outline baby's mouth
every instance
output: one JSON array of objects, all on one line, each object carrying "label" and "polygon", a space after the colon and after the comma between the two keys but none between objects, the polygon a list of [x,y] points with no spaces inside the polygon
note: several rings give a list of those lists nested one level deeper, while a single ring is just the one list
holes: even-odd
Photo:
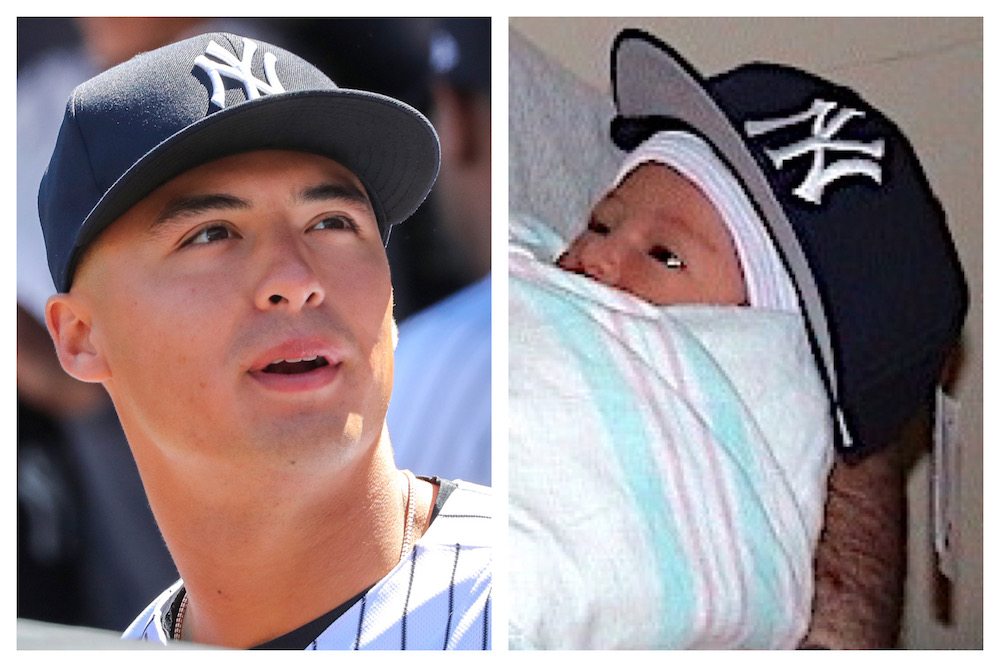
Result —
[{"label": "baby's mouth", "polygon": [[325,358],[318,356],[313,356],[300,359],[279,359],[272,362],[262,369],[262,373],[283,374],[296,374],[307,373],[321,367],[329,365],[329,363]]}]

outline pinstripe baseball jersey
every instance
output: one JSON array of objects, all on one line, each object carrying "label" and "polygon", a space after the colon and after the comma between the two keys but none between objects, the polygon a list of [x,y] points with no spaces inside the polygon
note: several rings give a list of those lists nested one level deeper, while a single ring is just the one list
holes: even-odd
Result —
[{"label": "pinstripe baseball jersey", "polygon": [[[431,525],[407,556],[387,575],[364,592],[321,617],[259,648],[294,648],[310,650],[385,650],[408,649],[428,650],[449,649],[491,650],[492,546],[491,534],[492,496],[489,488],[461,481],[452,482],[432,479],[442,484]],[[123,634],[123,638],[166,644],[171,641],[173,621],[183,590],[183,581],[178,581],[154,600]]]}]

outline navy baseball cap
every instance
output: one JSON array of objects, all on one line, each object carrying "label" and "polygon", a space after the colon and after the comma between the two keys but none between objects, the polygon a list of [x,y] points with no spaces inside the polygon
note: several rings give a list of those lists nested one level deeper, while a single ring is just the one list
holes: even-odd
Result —
[{"label": "navy baseball cap", "polygon": [[370,92],[340,88],[316,67],[282,48],[225,32],[196,36],[137,56],[80,85],[70,97],[51,160],[39,190],[39,212],[52,276],[58,291],[69,291],[81,253],[106,227],[167,180],[214,159],[253,150],[276,149],[294,150],[324,155],[349,168],[365,186],[385,242],[392,226],[409,217],[426,197],[438,174],[440,150],[436,132],[423,115],[401,101]]},{"label": "navy baseball cap", "polygon": [[797,69],[774,64],[752,63],[706,79],[667,45],[645,32],[628,29],[619,34],[612,49],[611,74],[617,114],[612,123],[612,139],[627,152],[656,132],[675,128],[693,132],[708,141],[737,177],[760,214],[798,292],[817,363],[830,395],[838,450],[860,454],[890,442],[921,405],[933,398],[946,357],[958,340],[968,306],[968,290],[941,204],[933,193],[912,147],[899,128],[853,91]]}]

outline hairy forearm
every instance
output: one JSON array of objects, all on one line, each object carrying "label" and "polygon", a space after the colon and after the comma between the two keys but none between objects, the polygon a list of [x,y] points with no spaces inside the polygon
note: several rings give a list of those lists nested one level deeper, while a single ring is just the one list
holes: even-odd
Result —
[{"label": "hairy forearm", "polygon": [[853,464],[837,460],[830,477],[824,525],[816,555],[815,594],[811,627],[802,645],[828,648],[892,648],[896,644],[901,616],[906,557],[906,508],[904,471],[897,448],[890,446]]}]

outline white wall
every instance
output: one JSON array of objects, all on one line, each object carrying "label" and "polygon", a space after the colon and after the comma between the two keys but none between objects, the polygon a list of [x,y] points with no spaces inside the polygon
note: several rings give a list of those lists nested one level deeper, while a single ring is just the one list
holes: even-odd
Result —
[{"label": "white wall", "polygon": [[609,90],[609,50],[614,37],[622,27],[641,27],[670,43],[706,75],[752,60],[781,62],[806,69],[855,88],[900,125],[915,146],[938,196],[943,200],[970,285],[972,300],[964,341],[965,360],[955,389],[961,404],[960,512],[957,577],[951,592],[951,621],[943,622],[935,612],[935,584],[931,544],[928,457],[919,460],[910,477],[910,557],[902,645],[907,648],[981,648],[983,644],[983,341],[983,23],[981,19],[812,19],[688,18],[510,19],[513,27],[580,77],[602,91]]}]

